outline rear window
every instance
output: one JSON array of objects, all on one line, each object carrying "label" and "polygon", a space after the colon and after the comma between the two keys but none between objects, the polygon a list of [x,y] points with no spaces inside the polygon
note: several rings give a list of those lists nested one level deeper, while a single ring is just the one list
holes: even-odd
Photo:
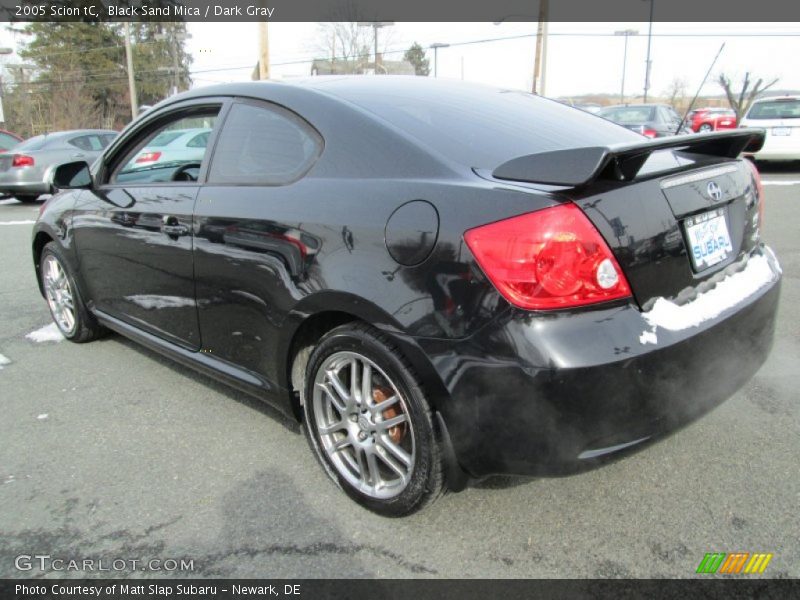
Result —
[{"label": "rear window", "polygon": [[42,149],[46,144],[48,140],[45,135],[38,135],[40,136],[35,136],[24,141],[14,148],[15,150],[26,151],[32,151]]},{"label": "rear window", "polygon": [[440,83],[404,81],[402,85],[389,81],[368,87],[352,82],[331,81],[322,88],[358,105],[421,141],[425,145],[444,156],[467,166],[492,169],[511,159],[530,154],[569,148],[641,141],[641,136],[587,112],[527,93],[468,84],[445,82]]},{"label": "rear window", "polygon": [[755,103],[748,113],[746,118],[751,119],[785,119],[800,118],[800,100],[794,99],[789,99],[785,100],[779,100]]},{"label": "rear window", "polygon": [[655,120],[655,107],[618,107],[601,110],[598,115],[605,118],[624,125],[634,125],[641,124],[645,122]]}]

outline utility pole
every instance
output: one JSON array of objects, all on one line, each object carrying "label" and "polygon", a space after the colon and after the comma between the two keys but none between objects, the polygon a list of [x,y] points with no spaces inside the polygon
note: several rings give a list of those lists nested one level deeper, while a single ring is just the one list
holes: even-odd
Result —
[{"label": "utility pole", "polygon": [[374,74],[378,74],[381,60],[378,49],[379,49],[378,40],[378,32],[381,28],[394,25],[394,22],[358,22],[357,27],[369,27],[373,28],[374,63]]},{"label": "utility pole", "polygon": [[430,48],[434,50],[434,78],[438,78],[438,48],[444,48],[449,47],[449,44],[445,43],[437,43],[430,44]]},{"label": "utility pole", "polygon": [[260,21],[259,24],[259,80],[266,80],[270,78],[269,51],[268,29],[268,25],[266,21]]},{"label": "utility pole", "polygon": [[540,83],[543,45],[544,36],[546,35],[546,23],[548,16],[548,0],[540,0],[537,33],[535,47],[535,52],[532,87],[532,93],[542,92]]},{"label": "utility pole", "polygon": [[619,30],[614,32],[614,36],[624,36],[624,43],[623,62],[621,86],[620,99],[620,104],[624,104],[624,96],[626,72],[628,39],[630,35],[638,35],[638,30],[630,29],[625,30]]},{"label": "utility pole", "polygon": [[651,53],[652,31],[654,11],[654,4],[655,0],[649,0],[650,4],[649,24],[646,63],[645,82],[644,87],[643,102],[647,104],[648,96],[648,91],[650,87],[651,64]]},{"label": "utility pole", "polygon": [[130,22],[126,21],[124,26],[125,44],[125,51],[128,76],[129,92],[130,98],[132,119],[135,119],[138,115],[138,104],[132,54],[131,41]]},{"label": "utility pole", "polygon": [[[3,85],[3,72],[0,70],[0,118],[0,122],[5,122],[4,108],[2,102],[4,94]],[[0,48],[0,55],[9,55],[13,53],[13,49],[4,47],[5,48]],[[3,66],[0,66],[0,69],[4,69]]]}]

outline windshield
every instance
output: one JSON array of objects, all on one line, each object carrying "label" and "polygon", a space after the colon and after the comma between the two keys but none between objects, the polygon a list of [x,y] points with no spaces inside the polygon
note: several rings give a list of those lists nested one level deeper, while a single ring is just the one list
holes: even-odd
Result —
[{"label": "windshield", "polygon": [[605,118],[624,125],[635,125],[654,120],[655,107],[616,107],[601,110],[598,115]]},{"label": "windshield", "polygon": [[787,99],[785,100],[777,100],[757,103],[752,106],[747,116],[748,119],[785,119],[800,118],[800,99]]}]

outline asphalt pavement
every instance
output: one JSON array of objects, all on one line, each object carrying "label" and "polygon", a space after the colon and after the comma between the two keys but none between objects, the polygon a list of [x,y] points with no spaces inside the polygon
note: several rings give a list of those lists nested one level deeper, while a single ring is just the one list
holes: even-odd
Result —
[{"label": "asphalt pavement", "polygon": [[[0,356],[0,416],[0,577],[171,575],[206,577],[692,577],[705,552],[769,552],[775,554],[763,577],[800,577],[800,409],[800,167],[765,168],[766,210],[764,236],[782,261],[784,280],[776,343],[770,359],[747,386],[712,413],[666,439],[614,464],[580,475],[554,479],[491,478],[460,493],[448,495],[423,512],[401,520],[384,519],[359,508],[329,482],[313,458],[299,429],[267,406],[116,336],[83,345],[48,340],[49,313],[37,289],[31,262],[30,233],[39,206],[0,201]],[[72,571],[68,560],[102,562],[110,571]],[[193,570],[166,572],[179,560],[192,561]],[[152,560],[160,560],[161,570],[140,570]],[[17,558],[48,554],[50,559]]]}]

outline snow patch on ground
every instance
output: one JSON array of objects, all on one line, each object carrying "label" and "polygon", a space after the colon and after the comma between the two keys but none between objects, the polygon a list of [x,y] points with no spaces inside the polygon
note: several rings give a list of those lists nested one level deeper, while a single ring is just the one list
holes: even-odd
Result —
[{"label": "snow patch on ground", "polygon": [[48,419],[49,415],[48,413],[41,413],[43,414],[39,414],[37,417],[38,420],[44,420]]},{"label": "snow patch on ground", "polygon": [[30,340],[38,343],[49,342],[59,342],[65,339],[55,323],[50,324],[32,332],[28,333],[25,337]]},{"label": "snow patch on ground", "polygon": [[132,295],[125,298],[133,303],[146,309],[178,308],[183,307],[191,307],[195,306],[195,301],[190,298],[174,296],[150,295]]},{"label": "snow patch on ground", "polygon": [[751,258],[743,270],[726,277],[713,288],[699,295],[692,301],[682,305],[678,305],[664,298],[659,298],[651,309],[642,315],[651,327],[649,331],[644,331],[639,338],[640,344],[657,343],[656,329],[660,327],[672,331],[678,331],[696,327],[709,320],[716,318],[725,311],[736,306],[762,288],[775,280],[776,276],[766,256],[756,256]]},{"label": "snow patch on ground", "polygon": [[21,220],[19,221],[8,221],[4,222],[0,221],[0,225],[31,225],[35,223],[37,221],[33,220]]},{"label": "snow patch on ground", "polygon": [[11,360],[4,356],[5,355],[0,354],[0,370],[2,370],[4,366],[5,366],[11,363]]}]

